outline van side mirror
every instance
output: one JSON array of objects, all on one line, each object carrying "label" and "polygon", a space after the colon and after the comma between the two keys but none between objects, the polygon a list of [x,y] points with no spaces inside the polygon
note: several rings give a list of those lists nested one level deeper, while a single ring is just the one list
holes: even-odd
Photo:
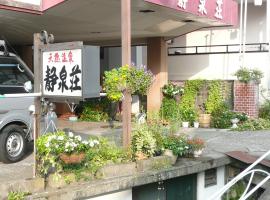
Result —
[{"label": "van side mirror", "polygon": [[30,92],[28,93],[32,92],[33,88],[31,81],[28,81],[24,83],[24,87],[25,91]]}]

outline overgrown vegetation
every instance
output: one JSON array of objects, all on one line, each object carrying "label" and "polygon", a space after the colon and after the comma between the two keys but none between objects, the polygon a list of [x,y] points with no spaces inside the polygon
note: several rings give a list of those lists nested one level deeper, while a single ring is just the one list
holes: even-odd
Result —
[{"label": "overgrown vegetation", "polygon": [[236,71],[235,76],[237,76],[237,78],[240,82],[247,83],[253,81],[256,83],[259,83],[262,78],[263,78],[263,74],[260,70],[256,69],[250,69],[243,67],[241,68],[240,69]]},{"label": "overgrown vegetation", "polygon": [[27,195],[30,195],[30,193],[28,192],[14,191],[12,191],[8,193],[8,195],[7,200],[24,200]]},{"label": "overgrown vegetation", "polygon": [[239,125],[238,128],[233,129],[233,130],[238,131],[248,131],[265,130],[269,130],[270,128],[270,120],[266,119],[258,118],[260,119],[250,119]]},{"label": "overgrown vegetation", "polygon": [[108,121],[109,119],[110,113],[111,113],[115,112],[111,109],[111,105],[107,98],[103,98],[99,99],[92,99],[82,103],[82,110],[80,116],[80,120],[85,121],[94,121],[92,122]]},{"label": "overgrown vegetation", "polygon": [[263,105],[260,106],[259,113],[259,117],[261,118],[270,120],[270,100],[266,100]]}]

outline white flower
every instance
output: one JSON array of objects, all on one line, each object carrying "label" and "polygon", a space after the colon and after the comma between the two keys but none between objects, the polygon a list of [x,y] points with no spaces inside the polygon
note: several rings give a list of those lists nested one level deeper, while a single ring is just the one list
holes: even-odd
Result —
[{"label": "white flower", "polygon": [[83,144],[88,145],[89,143],[90,142],[83,140],[85,141],[82,141]]},{"label": "white flower", "polygon": [[94,147],[95,143],[92,141],[90,141],[89,145],[90,147]]},{"label": "white flower", "polygon": [[74,134],[71,132],[67,133],[69,134],[69,137],[74,137]]},{"label": "white flower", "polygon": [[94,144],[98,145],[99,143],[99,141],[97,140],[93,140]]},{"label": "white flower", "polygon": [[65,139],[64,138],[63,136],[58,136],[58,138],[57,139],[61,141]]},{"label": "white flower", "polygon": [[50,146],[50,142],[48,142],[45,144],[45,148],[46,146],[47,148]]},{"label": "white flower", "polygon": [[55,148],[58,148],[59,146],[60,145],[56,145]]},{"label": "white flower", "polygon": [[80,141],[82,140],[81,136],[77,135],[79,136],[75,136],[75,140],[76,138],[79,142]]}]

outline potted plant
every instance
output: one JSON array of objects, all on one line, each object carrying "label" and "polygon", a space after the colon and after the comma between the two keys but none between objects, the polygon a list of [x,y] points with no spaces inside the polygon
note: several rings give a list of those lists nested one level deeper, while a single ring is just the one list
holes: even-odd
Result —
[{"label": "potted plant", "polygon": [[107,96],[110,100],[115,102],[117,101],[121,101],[123,97],[123,93],[126,89],[127,90],[132,94],[136,94],[145,95],[147,92],[152,83],[153,79],[153,74],[148,70],[144,66],[139,68],[135,66],[130,66],[126,65],[119,68],[115,68],[109,71],[105,71],[104,82],[104,88],[107,94]]},{"label": "potted plant", "polygon": [[208,128],[210,127],[211,119],[211,114],[207,112],[206,113],[205,103],[199,106],[200,110],[201,108],[201,113],[199,115],[199,123],[202,128]]},{"label": "potted plant", "polygon": [[174,163],[175,163],[177,159],[178,156],[182,156],[187,155],[189,151],[189,147],[187,142],[187,138],[184,136],[180,136],[171,135],[164,137],[164,141],[163,139],[164,144],[165,152],[164,150],[164,155],[170,156],[173,164]]},{"label": "potted plant", "polygon": [[181,114],[182,124],[183,128],[187,128],[189,127],[189,123],[190,123],[194,122],[196,117],[196,113],[194,109],[190,108],[181,108],[180,112]]},{"label": "potted plant", "polygon": [[177,102],[178,101],[180,100],[180,96],[183,94],[184,90],[183,88],[170,82],[169,83],[163,86],[162,91],[164,96],[171,98],[175,98]]},{"label": "potted plant", "polygon": [[203,140],[199,138],[195,138],[188,140],[189,147],[190,149],[193,153],[194,157],[198,157],[202,154],[204,147],[205,149],[205,144],[204,140]]},{"label": "potted plant", "polygon": [[151,132],[145,124],[143,124],[139,126],[132,132],[132,139],[131,146],[132,150],[135,160],[142,160],[153,156],[155,152],[156,148],[156,141]]},{"label": "potted plant", "polygon": [[236,71],[234,75],[238,77],[236,78],[241,82],[245,83],[254,82],[257,84],[259,84],[262,78],[263,78],[263,74],[260,70],[256,69],[250,69],[243,67],[240,68],[240,69]]}]

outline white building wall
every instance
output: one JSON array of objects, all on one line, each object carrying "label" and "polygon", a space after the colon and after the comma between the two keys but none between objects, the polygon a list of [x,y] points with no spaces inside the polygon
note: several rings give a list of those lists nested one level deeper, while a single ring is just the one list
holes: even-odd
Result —
[{"label": "white building wall", "polygon": [[[169,80],[184,80],[201,78],[204,79],[218,79],[233,80],[237,78],[232,75],[240,68],[239,54],[209,54],[205,55],[198,55],[176,56],[169,56],[168,60],[169,72]],[[196,31],[175,39],[173,44],[168,47],[183,46],[219,45],[234,44],[239,44],[239,29],[234,29],[218,28],[220,29],[215,29]],[[263,43],[267,42],[266,3],[265,1],[261,7],[255,6],[252,2],[248,6],[248,13],[247,18],[248,22],[247,27],[247,43]],[[269,75],[270,69],[270,53],[246,53],[245,59],[246,67],[259,69],[263,72],[265,77],[263,78],[261,86],[266,89],[270,89],[270,79]]]},{"label": "white building wall", "polygon": [[[222,188],[225,184],[225,166],[217,168],[217,184],[213,186],[210,186],[206,188],[205,189],[204,172],[198,173],[197,178],[197,200],[205,200],[209,198],[212,195],[218,190]],[[221,199],[216,199],[219,200]]]},{"label": "white building wall", "polygon": [[132,190],[127,190],[125,191],[124,191],[116,193],[105,195],[93,198],[89,198],[88,200],[132,200]]}]

